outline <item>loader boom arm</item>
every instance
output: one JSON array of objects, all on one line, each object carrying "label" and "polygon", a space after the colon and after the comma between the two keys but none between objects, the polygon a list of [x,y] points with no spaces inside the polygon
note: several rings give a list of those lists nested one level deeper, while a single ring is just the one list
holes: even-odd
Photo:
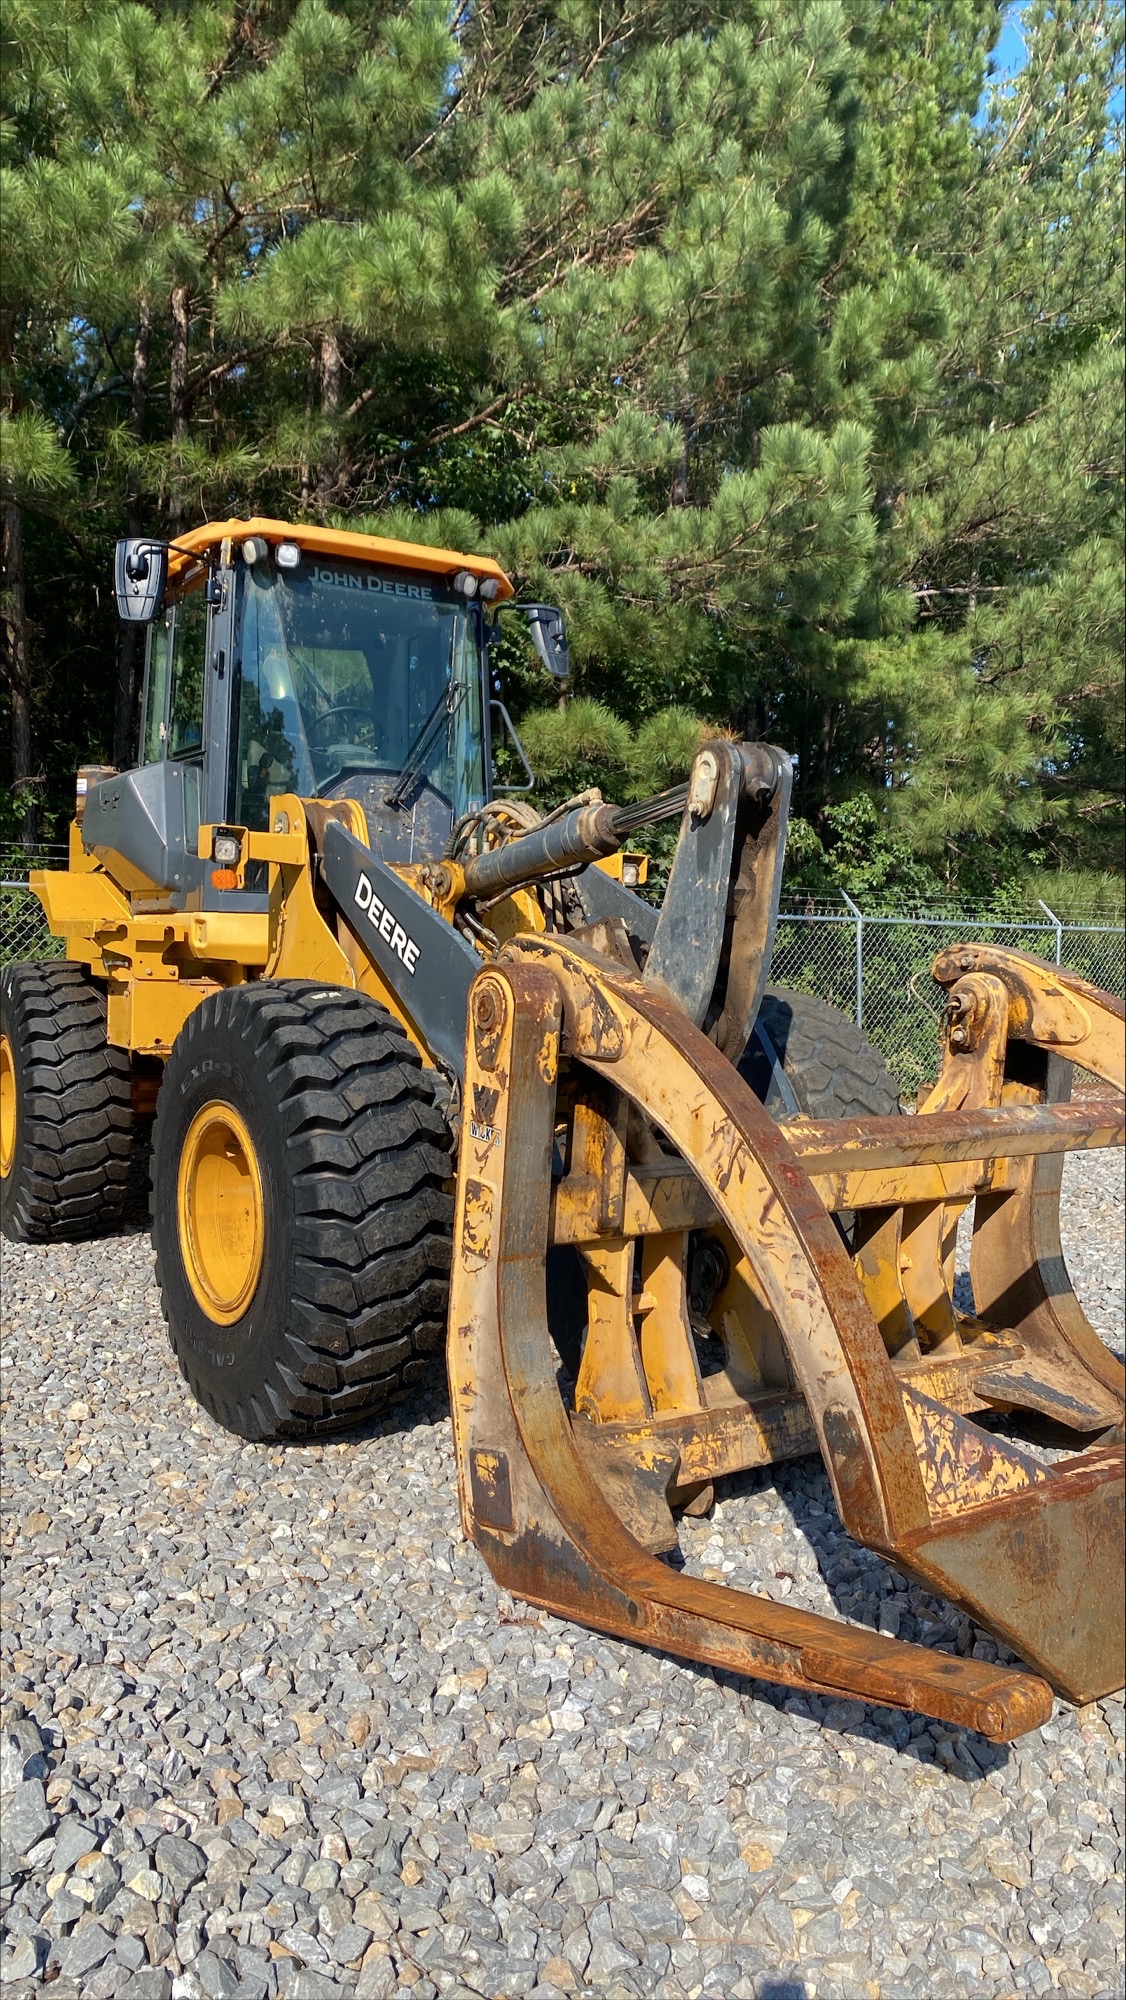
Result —
[{"label": "loader boom arm", "polygon": [[[577,868],[579,901],[591,896],[598,921],[601,884],[619,892],[606,911],[643,938],[645,982],[700,1025],[707,1024],[721,1049],[736,1058],[747,1043],[767,973],[778,907],[792,771],[788,756],[767,745],[734,745],[717,739],[698,754],[687,786],[625,810],[602,803],[584,805],[461,863],[441,861],[413,869],[392,869],[339,822],[325,826],[320,855],[321,880],[389,989],[397,995],[417,1039],[452,1074],[463,1076],[466,1002],[481,956],[445,915],[468,903],[490,902],[551,875]],[[617,851],[635,824],[675,811],[681,812],[681,828],[664,903],[659,914],[590,864]]]}]

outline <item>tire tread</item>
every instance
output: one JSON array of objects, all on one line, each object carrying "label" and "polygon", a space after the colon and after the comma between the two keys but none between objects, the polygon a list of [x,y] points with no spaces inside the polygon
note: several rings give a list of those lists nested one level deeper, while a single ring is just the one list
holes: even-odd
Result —
[{"label": "tire tread", "polygon": [[[758,1016],[775,1048],[802,1115],[825,1119],[865,1118],[896,1115],[900,1108],[898,1086],[880,1051],[866,1038],[864,1031],[839,1010],[816,996],[767,986]],[[764,1058],[753,1043],[738,1067],[776,1118],[791,1115],[771,1096],[771,1075]]]},{"label": "tire tread", "polygon": [[6,1032],[21,1044],[25,1088],[18,1112],[23,1129],[24,1172],[12,1169],[17,1181],[5,1203],[4,1232],[15,1241],[83,1240],[111,1229],[127,1216],[134,1138],[129,1054],[106,1041],[106,998],[85,968],[68,960],[10,963],[3,971],[3,998]]},{"label": "tire tread", "polygon": [[184,1057],[205,1043],[219,1021],[237,1023],[247,1062],[267,1076],[285,1131],[285,1159],[276,1163],[293,1190],[293,1292],[273,1360],[260,1387],[241,1399],[219,1394],[193,1365],[188,1344],[175,1340],[154,1189],[153,1206],[158,1278],[179,1364],[197,1400],[224,1426],[247,1438],[315,1438],[353,1427],[402,1393],[428,1368],[443,1339],[452,1229],[450,1131],[415,1047],[389,1012],[361,993],[303,982],[263,983],[213,996],[191,1015],[182,1032]]}]

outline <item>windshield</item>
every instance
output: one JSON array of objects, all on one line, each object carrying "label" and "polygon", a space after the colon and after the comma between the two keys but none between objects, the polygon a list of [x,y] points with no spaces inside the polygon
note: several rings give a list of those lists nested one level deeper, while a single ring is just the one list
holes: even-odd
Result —
[{"label": "windshield", "polygon": [[242,621],[235,815],[241,825],[264,827],[267,797],[287,789],[305,796],[347,792],[353,774],[383,774],[380,792],[387,797],[409,758],[423,781],[442,797],[455,818],[484,801],[484,750],[477,620],[464,601],[439,582],[312,557],[290,572],[260,563],[248,571]]}]

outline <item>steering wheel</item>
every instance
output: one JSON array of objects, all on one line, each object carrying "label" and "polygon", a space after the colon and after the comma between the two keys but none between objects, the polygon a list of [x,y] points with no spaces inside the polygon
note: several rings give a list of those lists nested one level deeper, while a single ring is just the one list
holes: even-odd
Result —
[{"label": "steering wheel", "polygon": [[358,715],[364,718],[371,728],[373,736],[377,739],[374,747],[378,747],[378,728],[370,708],[364,704],[343,702],[326,709],[306,725],[307,736],[311,742],[314,736],[319,734],[327,723],[342,715]]}]

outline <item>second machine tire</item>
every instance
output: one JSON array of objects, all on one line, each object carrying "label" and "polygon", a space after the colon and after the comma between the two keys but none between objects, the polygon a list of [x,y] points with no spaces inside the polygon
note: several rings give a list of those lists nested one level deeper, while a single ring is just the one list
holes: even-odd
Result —
[{"label": "second machine tire", "polygon": [[312,1438],[352,1426],[429,1372],[445,1338],[452,1211],[448,1128],[419,1055],[387,1010],[359,992],[307,982],[259,982],[226,989],[195,1009],[175,1043],[161,1086],[154,1137],[153,1235],[162,1301],[177,1361],[196,1398],[222,1426],[249,1440]]},{"label": "second machine tire", "polygon": [[739,1062],[739,1072],[778,1122],[800,1115],[825,1120],[895,1115],[900,1109],[898,1086],[884,1059],[859,1026],[834,1006],[812,995],[767,986],[748,1048]]},{"label": "second machine tire", "polygon": [[82,964],[61,960],[9,963],[0,980],[0,1225],[10,1241],[41,1243],[88,1238],[111,1231],[126,1217],[134,1136],[129,1053],[106,1042],[107,995]]}]

